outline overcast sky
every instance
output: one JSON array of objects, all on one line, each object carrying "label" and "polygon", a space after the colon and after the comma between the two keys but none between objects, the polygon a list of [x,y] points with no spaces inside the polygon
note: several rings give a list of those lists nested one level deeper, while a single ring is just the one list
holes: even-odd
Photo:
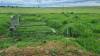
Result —
[{"label": "overcast sky", "polygon": [[[64,6],[100,6],[100,0],[0,0],[0,4],[1,6],[4,5],[12,5],[25,6],[37,6],[38,5],[43,7],[50,6],[54,7],[55,5],[55,7]],[[40,2],[39,3],[39,1],[40,1]]]}]

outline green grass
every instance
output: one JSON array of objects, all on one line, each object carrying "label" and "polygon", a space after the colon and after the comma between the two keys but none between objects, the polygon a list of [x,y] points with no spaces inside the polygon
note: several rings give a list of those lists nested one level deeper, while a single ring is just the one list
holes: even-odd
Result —
[{"label": "green grass", "polygon": [[77,41],[79,44],[88,50],[92,52],[95,51],[93,52],[100,53],[100,45],[99,47],[100,43],[100,40],[94,38],[94,37],[91,37],[87,38],[79,38]]},{"label": "green grass", "polygon": [[65,8],[10,8],[6,7],[6,8],[1,7],[0,9],[0,13],[23,13],[21,14],[25,13],[29,14],[36,13],[60,13],[64,11],[66,12],[70,12],[81,13],[100,13],[99,11],[100,7],[78,7],[74,8],[76,7],[73,7],[69,8],[71,7]]},{"label": "green grass", "polygon": [[[21,15],[21,24],[19,28],[18,27],[18,31],[24,31],[19,33],[23,35],[24,36],[18,36],[18,40],[19,39],[21,40],[15,41],[17,40],[12,37],[2,37],[2,38],[0,37],[0,49],[9,48],[7,47],[14,46],[20,47],[33,46],[37,46],[43,44],[44,44],[45,41],[52,41],[56,40],[57,41],[61,41],[65,43],[67,43],[67,45],[76,45],[83,48],[84,49],[88,51],[94,52],[99,54],[100,52],[100,39],[99,41],[100,37],[100,10],[99,12],[100,7],[78,7],[74,8],[70,7],[72,8],[0,8],[0,36],[4,35],[7,35],[9,33],[8,30],[9,26],[10,18],[11,15],[15,15],[16,13]],[[28,30],[29,31],[36,31],[34,32],[40,31],[38,32],[43,31],[50,31],[51,28],[55,29],[57,32],[62,33],[58,35],[54,34],[53,35],[39,34],[41,33],[35,34],[29,34],[31,33],[26,34]],[[74,30],[71,30],[76,33],[80,33],[80,35],[76,37],[73,37],[63,36],[63,32],[66,32],[66,30],[69,26],[70,27]],[[62,13],[63,12],[65,13]],[[30,36],[31,35],[33,36]]]}]

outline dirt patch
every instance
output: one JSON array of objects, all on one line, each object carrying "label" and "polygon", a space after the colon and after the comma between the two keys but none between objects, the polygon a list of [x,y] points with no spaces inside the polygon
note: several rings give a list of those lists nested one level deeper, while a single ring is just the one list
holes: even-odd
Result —
[{"label": "dirt patch", "polygon": [[65,43],[53,41],[52,42],[48,42],[40,46],[34,47],[18,48],[16,47],[10,47],[6,49],[2,52],[3,54],[1,55],[6,56],[94,56],[92,53],[86,52],[82,50],[77,47],[72,45],[69,45],[67,46],[63,44]]}]

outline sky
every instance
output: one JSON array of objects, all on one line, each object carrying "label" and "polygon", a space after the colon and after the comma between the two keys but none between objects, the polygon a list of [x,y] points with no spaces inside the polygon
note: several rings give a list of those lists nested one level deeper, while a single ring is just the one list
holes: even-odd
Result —
[{"label": "sky", "polygon": [[64,7],[77,6],[100,6],[100,0],[0,0],[0,6],[16,6],[29,7],[33,7],[37,6],[44,7],[59,7],[66,6]]}]

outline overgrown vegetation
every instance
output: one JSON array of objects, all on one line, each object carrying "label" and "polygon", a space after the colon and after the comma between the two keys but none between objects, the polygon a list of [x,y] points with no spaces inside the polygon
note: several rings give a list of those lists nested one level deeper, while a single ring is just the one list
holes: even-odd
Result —
[{"label": "overgrown vegetation", "polygon": [[[86,9],[76,8],[72,9],[72,8],[63,10],[59,11],[62,8],[58,8],[58,9],[59,10],[55,11],[57,8],[54,8],[54,10],[50,9],[46,9],[45,8],[46,12],[45,14],[44,9],[43,12],[38,11],[41,9],[43,9],[44,8],[38,8],[40,9],[34,8],[29,8],[29,11],[25,8],[26,11],[19,13],[19,9],[23,9],[24,8],[13,8],[17,12],[14,12],[14,13],[10,10],[9,12],[9,9],[13,9],[12,8],[5,8],[0,8],[1,12],[0,13],[0,50],[2,50],[8,48],[7,50],[6,52],[4,50],[4,53],[8,54],[7,53],[8,52],[9,54],[10,49],[9,48],[11,47],[15,47],[15,49],[10,51],[15,52],[15,53],[18,51],[14,51],[16,49],[21,48],[32,47],[36,47],[38,49],[37,47],[40,46],[45,50],[49,47],[50,45],[46,45],[51,43],[48,43],[53,41],[55,42],[50,46],[55,45],[53,47],[49,49],[49,54],[53,56],[59,56],[59,52],[63,51],[63,56],[65,55],[65,56],[67,55],[71,56],[70,52],[71,53],[78,56],[79,55],[84,56],[85,53],[85,56],[90,56],[88,55],[99,56],[100,54],[100,35],[100,13],[94,11],[93,14],[91,10],[93,10],[97,9],[99,12],[98,8],[84,8]],[[9,36],[9,28],[11,20],[10,17],[11,15],[15,15],[16,13],[20,15],[21,15],[20,24],[16,31],[16,36],[12,36],[14,37]],[[56,43],[59,47],[54,47],[55,46],[57,46],[54,43],[57,42],[62,43],[59,45]],[[31,9],[32,11],[37,10],[34,12],[39,12],[37,13],[29,12]],[[37,53],[40,55],[42,54],[38,51]],[[3,9],[7,11],[5,11],[1,10]],[[64,54],[67,52],[67,51],[69,52],[66,54]],[[73,9],[77,9],[77,11],[75,10]],[[45,49],[44,46],[48,46],[47,47],[45,47]],[[1,54],[2,52],[0,52],[0,56]],[[50,11],[47,12],[47,10],[48,10]],[[82,11],[85,10],[85,12]],[[64,48],[64,49],[61,48],[65,47]],[[75,49],[72,49],[73,47]],[[69,51],[67,50],[70,49]],[[70,48],[71,46],[72,48]],[[22,50],[21,52],[23,52]],[[81,52],[82,50],[82,54]],[[11,55],[10,53],[9,55]],[[13,55],[15,55],[14,53]],[[94,55],[92,54],[96,54]],[[64,47],[61,47],[62,46]],[[59,49],[60,48],[62,49]]]}]

